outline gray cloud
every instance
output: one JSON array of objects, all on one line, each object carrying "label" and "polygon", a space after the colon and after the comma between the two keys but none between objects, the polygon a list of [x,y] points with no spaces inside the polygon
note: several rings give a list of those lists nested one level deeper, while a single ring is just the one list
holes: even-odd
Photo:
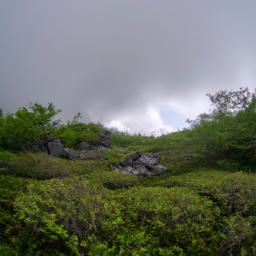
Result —
[{"label": "gray cloud", "polygon": [[[52,101],[66,113],[66,118],[79,111],[90,118],[103,121],[119,120],[125,117],[132,121],[132,116],[137,118],[153,106],[156,110],[160,102],[165,102],[171,106],[175,105],[189,115],[193,108],[204,110],[207,106],[202,102],[201,109],[198,103],[206,92],[212,92],[222,88],[235,88],[245,85],[253,87],[256,72],[256,35],[255,31],[256,19],[255,14],[256,2],[252,0],[243,1],[235,0],[196,0],[192,1],[182,0],[121,0],[96,0],[92,1],[78,0],[73,1],[65,0],[17,0],[9,1],[0,2],[0,107],[10,111],[30,101],[48,102]],[[131,121],[126,125],[133,125]]]}]

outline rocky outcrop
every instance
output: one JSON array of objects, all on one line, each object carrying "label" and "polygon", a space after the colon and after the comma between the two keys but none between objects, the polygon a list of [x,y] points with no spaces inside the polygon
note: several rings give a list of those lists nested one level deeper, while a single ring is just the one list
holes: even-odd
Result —
[{"label": "rocky outcrop", "polygon": [[53,155],[51,156],[66,158],[72,160],[79,159],[79,155],[77,151],[73,149],[67,148],[65,148],[61,141],[58,139],[53,137],[49,137],[47,141],[46,146],[48,154]]},{"label": "rocky outcrop", "polygon": [[49,137],[47,141],[47,149],[49,154],[53,156],[60,157],[67,157],[67,152],[63,145],[59,139],[53,137]]},{"label": "rocky outcrop", "polygon": [[166,168],[160,164],[160,157],[152,154],[150,153],[145,153],[137,152],[127,157],[118,165],[114,167],[117,170],[122,172],[131,174],[139,176],[154,176],[159,175],[166,171],[168,169]]},{"label": "rocky outcrop", "polygon": [[80,159],[80,156],[79,151],[77,151],[73,149],[69,148],[65,148],[66,154],[66,158],[70,160],[75,160]]},{"label": "rocky outcrop", "polygon": [[84,151],[91,150],[92,149],[92,145],[91,145],[84,141],[83,141],[79,143],[77,147],[78,149],[79,150]]},{"label": "rocky outcrop", "polygon": [[103,130],[99,141],[97,145],[91,145],[84,141],[81,142],[77,145],[76,150],[72,148],[65,148],[63,144],[58,138],[52,137],[48,137],[44,145],[43,151],[53,156],[58,157],[66,158],[72,160],[81,159],[81,160],[85,159],[89,159],[95,157],[99,157],[106,148],[110,148],[111,144],[110,140],[111,132],[106,130]]}]

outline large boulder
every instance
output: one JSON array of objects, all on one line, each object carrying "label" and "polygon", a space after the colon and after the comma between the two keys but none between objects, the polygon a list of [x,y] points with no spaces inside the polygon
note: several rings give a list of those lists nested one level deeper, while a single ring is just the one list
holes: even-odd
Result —
[{"label": "large boulder", "polygon": [[75,150],[70,148],[65,148],[61,141],[58,139],[53,137],[49,137],[48,139],[47,146],[47,150],[48,154],[53,155],[51,156],[66,158],[70,160],[74,160],[79,159],[79,155],[78,151]]},{"label": "large boulder", "polygon": [[159,175],[167,170],[167,168],[166,168],[160,164],[160,157],[152,154],[150,153],[145,153],[137,152],[125,158],[119,165],[115,166],[115,169],[122,172],[131,174],[139,176],[154,176]]},{"label": "large boulder", "polygon": [[53,137],[49,137],[51,138],[48,138],[47,145],[47,149],[49,154],[53,156],[60,157],[65,157],[66,159],[67,155],[67,152],[65,148],[64,147],[64,146],[59,139]]}]

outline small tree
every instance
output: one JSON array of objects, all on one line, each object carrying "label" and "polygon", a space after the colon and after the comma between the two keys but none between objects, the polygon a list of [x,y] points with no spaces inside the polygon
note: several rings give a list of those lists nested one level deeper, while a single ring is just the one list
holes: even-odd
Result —
[{"label": "small tree", "polygon": [[27,107],[20,108],[14,113],[7,114],[3,120],[2,131],[2,143],[4,148],[11,150],[28,150],[39,149],[41,145],[43,140],[51,133],[53,129],[56,124],[54,117],[61,111],[56,109],[54,105],[51,103],[46,106],[44,106],[38,103],[31,104]]},{"label": "small tree", "polygon": [[213,112],[215,113],[230,114],[235,114],[239,112],[240,111],[247,109],[254,96],[254,93],[251,93],[247,87],[243,88],[241,87],[236,91],[232,91],[222,90],[214,94],[207,94],[214,108]]},{"label": "small tree", "polygon": [[195,120],[191,122],[192,130],[196,140],[196,144],[200,145],[200,146],[203,151],[208,162],[211,160],[213,161],[224,160],[239,162],[243,166],[251,167],[256,165],[256,102],[255,93],[251,93],[248,88],[241,88],[236,91],[220,91],[213,95],[209,94],[208,95],[213,106],[213,110],[208,114],[202,114]]}]

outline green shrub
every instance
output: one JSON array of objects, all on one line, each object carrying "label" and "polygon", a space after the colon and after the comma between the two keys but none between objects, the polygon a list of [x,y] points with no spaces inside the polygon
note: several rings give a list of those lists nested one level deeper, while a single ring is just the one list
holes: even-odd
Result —
[{"label": "green shrub", "polygon": [[93,176],[93,180],[101,184],[105,187],[109,189],[117,189],[128,188],[137,185],[139,181],[139,178],[136,176],[131,175],[123,173],[121,173],[117,171],[105,171],[92,175]]},{"label": "green shrub", "polygon": [[16,156],[15,154],[8,151],[0,151],[0,168],[4,168],[6,165],[7,161],[15,157]]},{"label": "green shrub", "polygon": [[96,144],[98,143],[103,130],[103,128],[100,124],[88,123],[90,124],[78,123],[69,123],[66,125],[64,125],[59,128],[55,131],[55,136],[57,136],[63,142],[65,146],[70,147],[76,147],[79,143],[83,141],[88,143],[91,144]]},{"label": "green shrub", "polygon": [[223,214],[236,214],[244,217],[251,216],[256,216],[256,181],[255,177],[240,173],[232,175],[228,178],[221,184],[220,191],[220,195],[221,195],[220,199],[224,200],[224,205]]},{"label": "green shrub", "polygon": [[5,173],[18,176],[31,178],[38,179],[47,179],[57,177],[62,178],[69,175],[69,165],[65,164],[66,160],[59,159],[48,155],[44,153],[31,153],[21,153],[9,159],[4,161]]},{"label": "green shrub", "polygon": [[[256,202],[255,192],[256,176],[252,174],[232,173],[210,170],[204,170],[177,175],[169,175],[142,180],[137,177],[111,171],[104,171],[104,165],[92,166],[93,161],[79,161],[71,164],[80,165],[79,169],[88,164],[88,172],[75,178],[54,179],[43,181],[36,181],[30,180],[28,187],[24,191],[24,179],[11,176],[1,176],[5,189],[0,189],[1,195],[0,205],[8,205],[8,201],[16,197],[14,213],[6,212],[0,216],[0,225],[5,235],[0,238],[0,249],[4,252],[10,250],[18,255],[129,255],[255,255]],[[22,192],[17,193],[20,189],[18,185],[14,186],[17,178],[17,185],[20,179]],[[150,183],[156,186],[149,188]],[[103,186],[111,189],[104,189]]]},{"label": "green shrub", "polygon": [[222,160],[217,160],[216,163],[216,167],[220,169],[221,170],[231,171],[238,170],[241,168],[241,164],[240,164],[236,161],[228,159],[224,159]]},{"label": "green shrub", "polygon": [[100,189],[91,185],[88,181],[75,178],[68,178],[61,180],[51,180],[29,185],[26,192],[19,195],[15,202],[15,208],[17,217],[25,227],[19,237],[20,240],[24,235],[27,239],[22,241],[22,248],[20,248],[20,255],[82,255],[81,252],[86,253],[89,247],[93,244],[100,225],[100,218],[103,214],[104,202],[104,195]]},{"label": "green shrub", "polygon": [[233,215],[235,216],[225,217],[222,228],[219,235],[222,239],[222,240],[218,249],[215,254],[218,255],[256,255],[256,240],[255,227],[256,221],[255,217],[247,218],[237,215]]},{"label": "green shrub", "polygon": [[211,102],[215,107],[211,113],[207,114],[201,114],[196,120],[192,122],[192,128],[191,133],[194,137],[194,143],[200,145],[202,151],[207,165],[216,163],[220,164],[220,159],[225,168],[227,161],[240,164],[243,169],[254,169],[256,165],[255,151],[256,151],[255,135],[256,127],[256,99],[254,94],[249,92],[248,88],[241,88],[237,91],[220,91],[213,95],[209,95]]},{"label": "green shrub", "polygon": [[[119,224],[114,226],[112,222],[105,220],[102,232],[106,239],[111,235],[111,241],[109,241],[109,248],[116,248],[115,255],[176,255],[179,253],[194,255],[206,254],[211,252],[208,242],[212,234],[215,218],[219,213],[218,209],[214,208],[212,202],[206,199],[201,198],[195,193],[186,189],[175,188],[171,189],[155,187],[156,188],[141,188],[143,187],[120,191],[114,195],[115,200],[120,204],[119,209],[120,213]],[[170,254],[163,254],[164,251]]]},{"label": "green shrub", "polygon": [[14,150],[38,150],[42,145],[43,141],[52,131],[54,127],[55,122],[53,119],[59,112],[59,110],[56,110],[53,104],[49,104],[45,107],[37,103],[29,105],[29,107],[20,108],[14,113],[10,113],[3,117],[2,126],[0,128],[1,134],[1,138],[0,138],[3,149]]},{"label": "green shrub", "polygon": [[21,226],[19,222],[15,217],[13,212],[14,202],[16,197],[25,187],[27,183],[27,180],[19,177],[10,176],[6,175],[0,175],[0,221],[0,255],[17,255],[14,248],[19,245],[15,241],[15,237]]}]

